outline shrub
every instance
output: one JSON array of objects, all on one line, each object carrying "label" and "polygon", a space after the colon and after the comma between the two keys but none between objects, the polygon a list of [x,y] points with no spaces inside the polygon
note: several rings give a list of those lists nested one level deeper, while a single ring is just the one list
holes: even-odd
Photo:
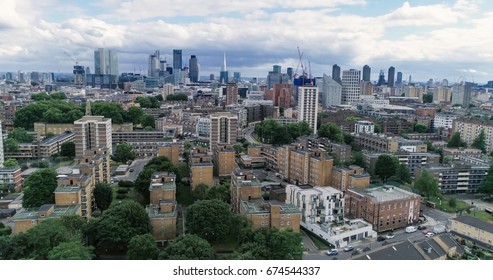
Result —
[{"label": "shrub", "polygon": [[126,199],[127,197],[127,195],[123,194],[117,194],[116,197],[116,199]]},{"label": "shrub", "polygon": [[128,192],[128,190],[126,189],[118,189],[117,192],[119,194],[127,194]]}]

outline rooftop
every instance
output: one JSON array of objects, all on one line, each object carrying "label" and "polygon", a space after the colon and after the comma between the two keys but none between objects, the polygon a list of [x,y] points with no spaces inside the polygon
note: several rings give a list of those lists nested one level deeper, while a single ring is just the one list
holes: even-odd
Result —
[{"label": "rooftop", "polygon": [[359,193],[363,195],[367,195],[371,197],[373,201],[378,203],[397,200],[405,199],[413,197],[418,197],[419,195],[409,192],[391,185],[385,185],[381,187],[372,188],[368,189],[350,189],[353,191]]},{"label": "rooftop", "polygon": [[[78,211],[81,206],[79,205],[74,205],[70,206],[56,206],[53,213],[48,217],[45,218],[59,218],[65,215],[75,215]],[[37,208],[26,208],[12,217],[12,220],[16,221],[17,220],[21,220],[36,219],[38,218],[37,213],[40,212],[46,211],[45,209],[41,210],[41,208],[35,209]]]},{"label": "rooftop", "polygon": [[285,204],[275,200],[263,200],[261,197],[260,199],[244,200],[241,201],[241,206],[247,214],[265,214],[270,213],[269,206],[274,205],[280,205],[281,209],[280,214],[291,214],[300,213],[300,210],[295,206],[291,204]]},{"label": "rooftop", "polygon": [[467,225],[486,231],[490,233],[493,233],[493,223],[489,223],[470,216],[464,215],[463,216],[459,216],[453,219],[454,220]]},{"label": "rooftop", "polygon": [[160,212],[160,206],[155,204],[151,204],[146,207],[146,211],[150,219],[157,218],[170,218],[177,217],[177,213],[176,208],[175,206],[172,212]]},{"label": "rooftop", "polygon": [[57,193],[66,193],[82,191],[84,188],[79,186],[69,185],[63,185],[65,186],[60,186],[56,188],[54,192]]}]

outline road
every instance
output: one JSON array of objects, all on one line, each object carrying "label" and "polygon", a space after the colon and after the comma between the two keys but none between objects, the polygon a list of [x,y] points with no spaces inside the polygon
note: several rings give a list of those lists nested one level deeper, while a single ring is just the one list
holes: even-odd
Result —
[{"label": "road", "polygon": [[256,138],[253,138],[252,134],[254,131],[255,127],[249,127],[245,128],[245,135],[244,135],[246,140],[248,141],[246,142],[253,143],[257,143],[259,142],[254,139]]},{"label": "road", "polygon": [[116,178],[120,181],[130,181],[134,182],[138,176],[139,174],[150,159],[135,159],[129,167],[129,170],[133,168],[133,172],[128,171],[126,175],[122,176],[114,176],[114,178]]}]

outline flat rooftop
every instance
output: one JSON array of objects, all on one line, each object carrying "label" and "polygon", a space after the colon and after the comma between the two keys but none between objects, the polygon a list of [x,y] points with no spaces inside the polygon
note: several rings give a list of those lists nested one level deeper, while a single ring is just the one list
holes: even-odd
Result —
[{"label": "flat rooftop", "polygon": [[66,193],[82,191],[84,188],[79,186],[67,185],[63,185],[65,186],[60,186],[56,188],[54,192],[57,193]]},{"label": "flat rooftop", "polygon": [[244,200],[241,201],[241,206],[245,211],[246,213],[251,214],[265,214],[270,213],[269,206],[272,205],[279,205],[281,209],[280,214],[292,214],[301,213],[299,209],[295,206],[291,204],[285,204],[281,202],[274,200],[263,200],[261,197],[260,199]]},{"label": "flat rooftop", "polygon": [[406,199],[412,197],[417,197],[418,195],[390,185],[380,187],[365,189],[350,189],[353,191],[365,195],[372,197],[373,201],[378,202],[384,202],[398,200]]},{"label": "flat rooftop", "polygon": [[[46,219],[59,218],[65,215],[75,215],[78,211],[81,206],[79,205],[73,205],[69,206],[56,206],[53,213],[49,216],[41,219]],[[39,219],[36,213],[40,212],[40,208],[26,208],[12,217],[13,222],[14,221],[18,220]]]},{"label": "flat rooftop", "polygon": [[160,212],[160,208],[159,205],[153,204],[146,206],[146,211],[150,219],[167,218],[176,218],[177,216],[176,206],[174,209],[172,212]]}]

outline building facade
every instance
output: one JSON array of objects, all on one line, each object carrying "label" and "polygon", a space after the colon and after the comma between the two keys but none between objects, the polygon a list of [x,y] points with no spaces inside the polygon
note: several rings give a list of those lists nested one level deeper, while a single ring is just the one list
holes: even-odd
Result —
[{"label": "building facade", "polygon": [[317,133],[317,128],[318,106],[318,88],[316,87],[303,86],[298,88],[298,121],[307,123],[313,131],[313,135]]},{"label": "building facade", "polygon": [[100,116],[84,116],[84,117],[74,122],[74,128],[76,151],[76,157],[80,157],[84,155],[86,151],[106,147],[111,155],[112,153],[112,128],[111,119]]}]

